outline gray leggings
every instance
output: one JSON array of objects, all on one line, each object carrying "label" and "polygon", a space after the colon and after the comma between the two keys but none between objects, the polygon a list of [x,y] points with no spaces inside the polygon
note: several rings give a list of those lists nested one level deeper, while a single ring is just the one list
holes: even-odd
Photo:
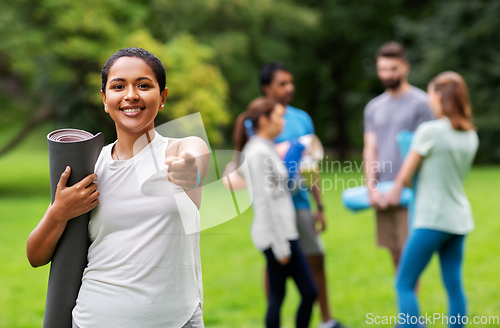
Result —
[{"label": "gray leggings", "polygon": [[[191,318],[182,328],[204,328],[203,313],[200,304],[196,309],[192,317]],[[72,328],[80,328],[75,322],[73,319],[72,324]]]}]

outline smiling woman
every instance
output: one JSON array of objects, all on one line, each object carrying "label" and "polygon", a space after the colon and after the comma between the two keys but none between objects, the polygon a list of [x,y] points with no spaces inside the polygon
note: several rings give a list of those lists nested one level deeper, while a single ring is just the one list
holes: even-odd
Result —
[{"label": "smiling woman", "polygon": [[[201,200],[201,187],[208,168],[208,148],[202,139],[193,137],[177,139],[163,137],[154,131],[154,118],[164,106],[167,95],[164,67],[158,58],[144,49],[128,48],[119,51],[109,58],[102,71],[102,97],[105,108],[115,123],[117,140],[103,148],[95,167],[95,172],[74,186],[66,187],[69,169],[63,172],[54,201],[28,239],[28,258],[33,266],[46,265],[49,261],[68,220],[89,210],[88,202],[94,208],[90,215],[89,230],[90,245],[87,256],[88,264],[83,274],[82,283],[73,313],[73,327],[85,328],[92,327],[203,327],[201,268],[199,241],[199,232],[187,234],[184,225],[184,212],[192,213],[193,219],[199,226],[199,208]],[[160,178],[168,189],[161,199],[142,194],[137,175],[137,169],[143,167],[145,162],[152,160],[149,150],[155,153],[163,153],[167,174]],[[192,199],[184,203],[177,200],[180,193],[182,199]],[[148,141],[138,144],[139,139]],[[72,208],[71,215],[66,209]]]}]

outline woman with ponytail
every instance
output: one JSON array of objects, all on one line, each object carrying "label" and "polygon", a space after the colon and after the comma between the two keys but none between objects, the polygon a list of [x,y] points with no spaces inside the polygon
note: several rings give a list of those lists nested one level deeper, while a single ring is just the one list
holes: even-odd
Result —
[{"label": "woman with ponytail", "polygon": [[[308,264],[298,245],[298,233],[296,224],[295,211],[290,192],[287,190],[288,171],[283,163],[274,150],[274,138],[279,135],[283,127],[283,117],[285,110],[283,106],[274,100],[263,98],[258,98],[250,103],[246,112],[239,117],[236,123],[235,144],[245,157],[248,165],[248,173],[244,175],[253,197],[254,219],[251,230],[252,239],[256,247],[262,251],[266,257],[269,277],[270,291],[266,320],[266,328],[280,328],[280,310],[285,294],[286,279],[290,276],[294,279],[302,298],[296,317],[296,328],[304,328],[308,327],[312,309],[317,293]],[[253,129],[253,135],[248,138],[246,130]]]},{"label": "woman with ponytail", "polygon": [[448,71],[438,75],[429,84],[428,89],[430,106],[438,120],[421,123],[416,131],[410,150],[395,181],[395,188],[386,197],[390,204],[397,204],[401,190],[404,185],[409,185],[416,170],[420,166],[414,218],[412,224],[412,231],[403,251],[402,260],[398,271],[396,285],[398,299],[400,324],[404,327],[422,326],[423,322],[419,321],[419,310],[414,290],[418,279],[435,252],[439,253],[442,275],[448,295],[448,322],[450,327],[462,327],[466,323],[463,318],[467,315],[466,299],[462,279],[462,267],[465,238],[473,229],[474,225],[471,208],[463,187],[463,183],[470,169],[478,147],[478,138],[471,120],[472,114],[467,87],[462,77],[454,72]]}]

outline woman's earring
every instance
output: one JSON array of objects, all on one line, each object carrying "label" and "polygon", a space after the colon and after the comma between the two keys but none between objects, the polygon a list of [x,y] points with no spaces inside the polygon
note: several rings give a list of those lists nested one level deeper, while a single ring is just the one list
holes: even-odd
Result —
[{"label": "woman's earring", "polygon": [[108,110],[107,106],[105,106],[105,107],[105,111],[107,114]]},{"label": "woman's earring", "polygon": [[164,104],[162,104],[161,107],[162,110],[164,108]]}]

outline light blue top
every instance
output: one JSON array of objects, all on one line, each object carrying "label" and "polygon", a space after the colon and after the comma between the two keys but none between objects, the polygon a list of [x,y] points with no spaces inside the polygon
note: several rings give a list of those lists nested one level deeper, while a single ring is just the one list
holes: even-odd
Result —
[{"label": "light blue top", "polygon": [[[312,120],[308,113],[300,109],[287,105],[284,117],[285,122],[284,127],[280,135],[275,138],[276,143],[293,140],[305,135],[315,133]],[[299,192],[292,197],[294,205],[296,210],[303,209],[308,209],[310,208],[308,191],[302,188],[300,188]]]},{"label": "light blue top", "polygon": [[413,222],[413,229],[421,228],[438,230],[449,233],[463,235],[473,231],[474,225],[471,208],[463,187],[463,183],[470,169],[478,147],[478,137],[476,131],[460,131],[453,128],[447,117],[440,119],[422,123],[417,129],[410,149],[424,157],[419,173],[416,199],[415,216]]}]

